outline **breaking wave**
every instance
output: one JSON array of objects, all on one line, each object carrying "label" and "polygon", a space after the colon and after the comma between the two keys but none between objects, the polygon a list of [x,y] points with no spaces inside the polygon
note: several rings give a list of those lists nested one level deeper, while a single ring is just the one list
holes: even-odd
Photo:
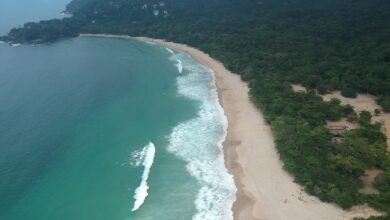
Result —
[{"label": "breaking wave", "polygon": [[134,198],[135,200],[134,205],[131,211],[135,211],[139,209],[142,205],[146,199],[148,195],[148,191],[149,187],[147,182],[150,172],[152,166],[154,161],[155,153],[155,147],[153,143],[150,143],[147,145],[140,151],[133,153],[134,161],[133,165],[136,166],[144,166],[144,169],[141,182],[139,186],[135,191]]},{"label": "breaking wave", "polygon": [[195,203],[197,213],[193,216],[193,220],[229,220],[233,219],[231,208],[235,198],[236,189],[233,178],[228,172],[225,166],[222,142],[226,139],[227,120],[219,101],[213,72],[198,64],[185,54],[177,53],[173,55],[176,59],[182,60],[183,67],[188,74],[181,75],[177,77],[178,94],[198,102],[200,105],[200,109],[196,118],[182,123],[175,127],[170,136],[168,150],[186,162],[186,169],[197,180],[201,187],[198,192]]},{"label": "breaking wave", "polygon": [[182,61],[179,59],[177,59],[177,64],[175,65],[178,69],[179,73],[182,73],[183,72],[183,68]]},{"label": "breaking wave", "polygon": [[172,55],[175,54],[173,50],[169,48],[165,48],[168,52],[172,54]]}]

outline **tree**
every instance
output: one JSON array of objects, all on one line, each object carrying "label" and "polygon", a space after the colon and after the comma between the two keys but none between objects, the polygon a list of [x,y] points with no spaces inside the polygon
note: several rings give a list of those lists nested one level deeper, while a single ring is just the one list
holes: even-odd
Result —
[{"label": "tree", "polygon": [[375,178],[374,182],[374,186],[379,190],[383,192],[390,192],[390,172],[385,172],[378,174]]},{"label": "tree", "polygon": [[362,111],[359,115],[359,117],[358,121],[360,125],[364,127],[368,126],[371,122],[371,120],[372,116],[370,112],[366,111]]},{"label": "tree", "polygon": [[358,115],[354,112],[350,114],[347,116],[347,121],[352,122],[352,123],[357,121],[358,119]]},{"label": "tree", "polygon": [[344,86],[341,91],[341,94],[345,97],[352,98],[356,98],[357,96],[357,91],[354,89],[350,87],[346,86]]},{"label": "tree", "polygon": [[389,112],[390,112],[390,96],[384,96],[379,99],[379,103],[382,107],[384,111]]}]

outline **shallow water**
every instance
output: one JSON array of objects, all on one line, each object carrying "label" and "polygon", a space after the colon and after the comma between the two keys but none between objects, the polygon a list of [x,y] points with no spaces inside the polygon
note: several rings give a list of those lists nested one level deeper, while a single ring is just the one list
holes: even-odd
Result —
[{"label": "shallow water", "polygon": [[[212,72],[196,63],[186,55],[160,46],[129,40],[86,38],[75,38],[48,45],[0,45],[0,219],[9,220],[59,220],[76,219],[80,220],[135,219],[143,220],[200,219],[205,220],[232,219],[230,209],[234,198],[235,187],[224,166],[221,142],[224,138],[227,124],[222,108],[219,104]],[[0,35],[6,33],[13,27],[29,21],[59,17],[68,0],[3,0],[0,4]]]},{"label": "shallow water", "polygon": [[[226,119],[218,102],[216,90],[212,73],[196,63],[186,55],[170,51],[162,47],[134,41],[90,38],[78,38],[49,45],[11,47],[5,44],[0,45],[0,111],[1,115],[0,154],[0,219],[95,219],[231,219],[230,208],[234,196],[234,185],[224,166],[220,143],[224,138],[226,127]],[[138,155],[150,142],[154,147],[153,161],[145,162],[148,157]]]}]

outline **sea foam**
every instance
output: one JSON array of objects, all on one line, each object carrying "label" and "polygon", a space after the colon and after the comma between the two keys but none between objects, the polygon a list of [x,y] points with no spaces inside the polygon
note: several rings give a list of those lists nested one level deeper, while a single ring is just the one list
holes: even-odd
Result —
[{"label": "sea foam", "polygon": [[196,178],[200,186],[195,203],[197,213],[193,216],[193,220],[229,220],[233,219],[231,208],[235,198],[236,189],[233,178],[227,171],[225,167],[222,143],[226,137],[227,124],[227,120],[223,110],[219,103],[215,82],[214,73],[196,63],[189,57],[180,53],[175,53],[175,59],[183,60],[183,67],[188,74],[181,75],[177,77],[178,95],[197,101],[200,105],[200,109],[197,116],[193,119],[182,123],[175,127],[170,136],[168,150],[185,161],[187,170],[192,176]]},{"label": "sea foam", "polygon": [[179,73],[182,73],[183,72],[183,68],[182,61],[180,59],[176,59],[177,63],[175,66],[178,68]]},{"label": "sea foam", "polygon": [[172,55],[175,54],[173,50],[169,48],[165,48],[168,52],[172,54]]},{"label": "sea foam", "polygon": [[168,48],[164,48],[172,55],[170,58],[170,59],[175,61],[176,62],[175,66],[176,66],[179,72],[179,73],[183,73],[183,67],[182,60],[178,57],[182,56],[178,53],[175,53],[172,49]]},{"label": "sea foam", "polygon": [[153,143],[150,143],[147,145],[140,151],[133,153],[134,161],[133,165],[138,166],[143,165],[144,169],[141,182],[139,186],[135,191],[134,198],[135,200],[134,205],[131,211],[135,211],[139,209],[142,205],[146,199],[148,195],[148,191],[149,187],[147,183],[151,168],[153,164],[155,155],[155,147]]}]

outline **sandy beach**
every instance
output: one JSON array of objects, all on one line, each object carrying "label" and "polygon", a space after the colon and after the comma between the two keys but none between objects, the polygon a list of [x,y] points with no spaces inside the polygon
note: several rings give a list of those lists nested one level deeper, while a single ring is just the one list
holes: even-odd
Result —
[{"label": "sandy beach", "polygon": [[[383,111],[382,107],[377,104],[378,97],[368,94],[358,94],[356,98],[347,98],[342,96],[340,91],[334,91],[334,92],[322,96],[325,101],[329,101],[333,98],[339,99],[343,105],[349,105],[353,106],[354,110],[359,113],[363,111],[367,111],[371,113],[373,117],[372,116],[372,121],[382,124],[382,131],[387,137],[387,143],[389,153],[390,151],[390,114]],[[382,112],[376,116],[375,111],[376,109],[378,109]]]},{"label": "sandy beach", "polygon": [[[278,155],[274,142],[274,138],[270,126],[264,121],[262,113],[250,102],[248,93],[249,89],[246,83],[242,82],[239,76],[228,71],[223,64],[197,49],[181,44],[141,37],[136,39],[156,43],[186,53],[198,62],[214,71],[221,104],[228,119],[228,131],[227,138],[224,143],[225,161],[228,170],[234,177],[237,188],[237,199],[233,207],[234,219],[240,220],[334,220],[351,219],[355,217],[364,217],[381,214],[366,206],[361,206],[345,211],[333,204],[324,203],[315,197],[306,194],[298,184],[294,183],[292,176],[283,169],[283,164]],[[91,35],[85,34],[80,36],[134,39],[128,36],[104,35]]]},{"label": "sandy beach", "polygon": [[[361,113],[363,111],[367,111],[371,113],[372,117],[372,122],[379,122],[382,126],[382,131],[387,137],[387,143],[389,153],[390,151],[390,113],[385,112],[382,108],[377,102],[378,97],[369,94],[365,94],[359,93],[356,98],[348,98],[341,95],[341,91],[334,91],[325,95],[317,94],[322,97],[324,101],[329,101],[334,98],[339,99],[342,105],[351,105],[357,113]],[[340,120],[342,121],[336,122],[328,122],[328,125],[346,125],[350,128],[354,129],[360,127],[356,123],[354,124],[349,122],[345,119]],[[299,84],[292,84],[292,89],[296,92],[306,92],[307,90],[305,87]],[[375,110],[380,110],[380,114],[375,114]]]}]

